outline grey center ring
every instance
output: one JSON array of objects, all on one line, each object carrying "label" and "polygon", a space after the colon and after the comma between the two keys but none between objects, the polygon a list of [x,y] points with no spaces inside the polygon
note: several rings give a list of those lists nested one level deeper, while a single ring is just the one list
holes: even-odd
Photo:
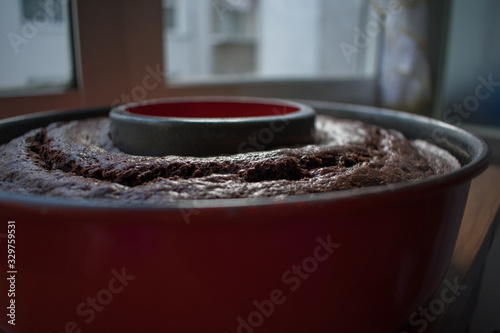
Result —
[{"label": "grey center ring", "polygon": [[315,112],[310,106],[286,100],[248,97],[178,97],[132,103],[113,108],[110,113],[110,134],[115,146],[125,153],[147,156],[160,156],[171,155],[200,157],[261,151],[274,148],[299,146],[313,143],[315,134]]}]

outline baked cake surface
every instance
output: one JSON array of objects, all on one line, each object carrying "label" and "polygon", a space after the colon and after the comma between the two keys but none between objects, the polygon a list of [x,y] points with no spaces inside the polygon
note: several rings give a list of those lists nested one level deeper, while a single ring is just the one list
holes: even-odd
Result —
[{"label": "baked cake surface", "polygon": [[157,157],[137,156],[123,153],[114,147],[109,136],[109,118],[94,118],[81,121],[54,123],[45,128],[33,130],[0,147],[0,190],[16,193],[34,194],[55,197],[69,198],[118,200],[125,203],[130,202],[159,203],[187,199],[278,197],[351,189],[413,181],[445,173],[460,167],[459,162],[449,153],[424,141],[410,141],[399,132],[355,121],[337,119],[329,116],[318,115],[316,121],[316,144],[294,148],[286,148],[232,155],[200,158],[172,156]]}]

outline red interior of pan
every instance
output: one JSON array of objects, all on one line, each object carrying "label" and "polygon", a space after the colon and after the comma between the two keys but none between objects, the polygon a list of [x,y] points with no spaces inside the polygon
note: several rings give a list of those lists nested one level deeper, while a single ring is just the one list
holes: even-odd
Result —
[{"label": "red interior of pan", "polygon": [[229,102],[174,102],[172,103],[167,103],[144,105],[134,107],[127,109],[128,112],[141,115],[163,117],[208,118],[224,118],[247,117],[257,117],[289,114],[297,111],[300,109],[291,106],[274,104],[247,103]]}]

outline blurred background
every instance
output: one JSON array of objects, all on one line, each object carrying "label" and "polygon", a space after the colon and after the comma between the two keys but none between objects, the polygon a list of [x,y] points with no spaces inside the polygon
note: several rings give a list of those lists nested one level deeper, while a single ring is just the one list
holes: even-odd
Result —
[{"label": "blurred background", "polygon": [[[469,127],[486,137],[498,152],[500,117],[497,107],[500,103],[500,43],[496,37],[500,34],[500,3],[496,0],[442,0],[438,1],[402,0],[149,0],[137,4],[130,0],[81,1],[59,0],[0,0],[0,118],[50,109],[98,106],[159,97],[181,95],[241,95],[328,100],[385,107],[432,116],[460,126]],[[158,72],[151,83],[144,82],[151,72]]]},{"label": "blurred background", "polygon": [[[488,140],[494,150],[493,162],[500,163],[500,0],[445,0],[431,1],[409,0],[111,0],[0,0],[0,119],[45,110],[78,108],[117,104],[154,98],[184,95],[237,95],[322,100],[378,106],[431,116],[476,132]],[[500,251],[497,241],[487,267],[471,332],[492,332],[500,329],[500,304],[499,271]]]}]

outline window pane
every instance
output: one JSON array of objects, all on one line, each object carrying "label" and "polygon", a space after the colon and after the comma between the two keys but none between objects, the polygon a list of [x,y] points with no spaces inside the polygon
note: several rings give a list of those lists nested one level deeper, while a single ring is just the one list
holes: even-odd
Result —
[{"label": "window pane", "polygon": [[0,91],[34,88],[60,87],[71,85],[73,81],[73,67],[69,11],[69,5],[67,0],[10,0],[2,2],[2,11],[0,11],[0,59]]},{"label": "window pane", "polygon": [[171,80],[189,81],[195,79],[211,79],[223,76],[270,78],[288,77],[299,78],[363,78],[373,76],[378,38],[374,38],[362,50],[358,47],[354,53],[349,53],[356,44],[356,37],[368,16],[369,8],[367,0],[211,0],[164,0],[164,43],[166,50],[166,67]]}]

